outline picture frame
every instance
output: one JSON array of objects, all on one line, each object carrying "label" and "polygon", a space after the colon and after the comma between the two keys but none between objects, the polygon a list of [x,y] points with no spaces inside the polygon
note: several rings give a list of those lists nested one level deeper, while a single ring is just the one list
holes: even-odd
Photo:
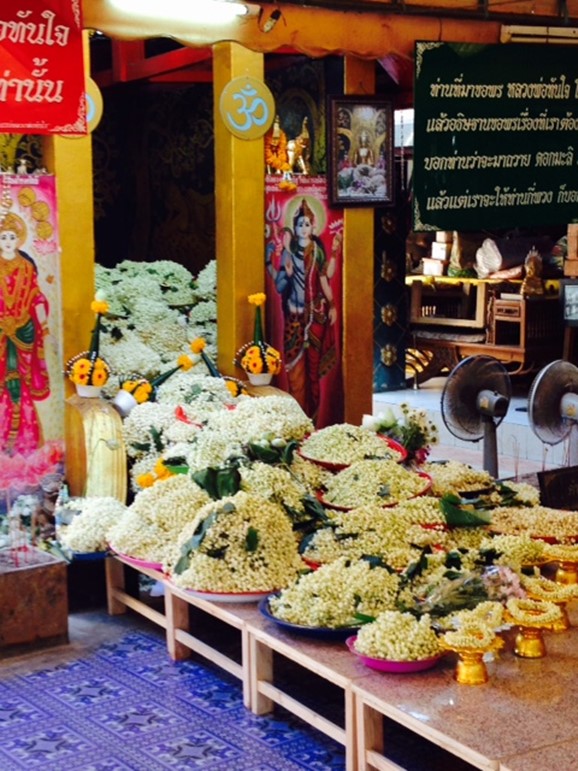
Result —
[{"label": "picture frame", "polygon": [[394,172],[393,111],[392,103],[379,97],[347,96],[329,96],[328,101],[328,133],[327,142],[329,163],[328,176],[329,203],[335,207],[375,207],[392,205],[394,201]]}]

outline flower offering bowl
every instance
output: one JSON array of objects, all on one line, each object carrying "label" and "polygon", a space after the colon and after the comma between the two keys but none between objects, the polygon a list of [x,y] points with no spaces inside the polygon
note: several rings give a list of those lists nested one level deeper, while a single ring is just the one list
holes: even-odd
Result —
[{"label": "flower offering bowl", "polygon": [[501,650],[505,642],[500,637],[495,637],[491,644],[485,647],[481,648],[458,646],[452,646],[443,640],[440,640],[440,644],[443,649],[455,652],[458,657],[454,678],[459,684],[470,685],[478,685],[486,683],[489,679],[489,675],[487,669],[484,659],[485,654],[492,652]]},{"label": "flower offering bowl", "polygon": [[555,622],[552,621],[544,622],[537,618],[533,621],[528,618],[522,622],[506,611],[504,617],[507,622],[515,625],[519,628],[515,640],[514,654],[523,658],[540,658],[545,656],[547,652],[543,634],[544,629],[552,630]]}]

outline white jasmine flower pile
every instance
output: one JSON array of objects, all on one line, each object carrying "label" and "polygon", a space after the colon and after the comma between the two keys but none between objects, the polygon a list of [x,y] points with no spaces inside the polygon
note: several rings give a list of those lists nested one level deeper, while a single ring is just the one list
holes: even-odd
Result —
[{"label": "white jasmine flower pile", "polygon": [[269,598],[269,611],[277,618],[297,625],[313,627],[334,628],[358,626],[360,622],[355,614],[360,613],[369,616],[377,616],[382,610],[393,609],[400,579],[381,567],[373,567],[365,560],[350,561],[344,557],[328,565],[324,566],[313,572],[302,575],[293,585],[283,590],[278,596]]},{"label": "white jasmine flower pile", "polygon": [[366,504],[391,505],[405,499],[411,498],[422,493],[427,486],[427,481],[418,474],[391,460],[363,460],[355,463],[337,474],[326,483],[326,490],[323,495],[324,502],[329,506],[334,505],[343,508],[352,508]]},{"label": "white jasmine flower pile", "polygon": [[241,468],[241,488],[247,492],[286,506],[298,512],[303,512],[303,497],[308,494],[313,494],[314,490],[297,481],[286,468],[270,465],[260,462],[256,462],[250,466]]},{"label": "white jasmine flower pile", "polygon": [[544,560],[546,543],[532,538],[523,532],[518,535],[497,535],[493,537],[486,536],[479,546],[483,550],[494,550],[500,555],[494,560],[495,564],[510,566],[519,571],[523,568],[537,564]]},{"label": "white jasmine flower pile", "polygon": [[360,653],[371,658],[382,659],[390,661],[414,661],[426,659],[436,656],[441,652],[438,640],[432,627],[430,617],[426,614],[418,620],[411,614],[390,610],[380,614],[375,621],[360,628],[355,644],[355,649]]},{"label": "white jasmine flower pile", "polygon": [[211,467],[216,467],[220,466],[229,459],[243,456],[243,450],[239,440],[224,431],[216,431],[205,428],[196,435],[194,440],[190,445],[185,458],[188,466],[192,473]]},{"label": "white jasmine flower pile", "polygon": [[340,558],[359,559],[364,555],[379,557],[390,566],[402,569],[419,556],[419,552],[410,546],[408,536],[409,520],[396,508],[384,509],[378,505],[366,505],[346,513],[336,512],[332,515],[332,525],[316,531],[303,552],[303,557],[311,562],[328,563]]},{"label": "white jasmine flower pile", "polygon": [[183,527],[194,520],[198,512],[209,500],[208,494],[186,475],[178,474],[158,482],[138,493],[117,524],[109,530],[108,537],[111,548],[126,555],[153,563],[164,563],[169,556]]},{"label": "white jasmine flower pile", "polygon": [[372,431],[366,428],[346,423],[331,425],[314,432],[304,440],[301,446],[301,451],[304,457],[311,460],[320,462],[346,466],[361,460],[375,458],[380,458],[398,461],[402,459],[402,454],[389,446],[385,440]]},{"label": "white jasmine flower pile", "polygon": [[423,464],[422,470],[432,477],[432,494],[441,497],[449,493],[459,493],[492,488],[496,482],[486,470],[477,470],[466,464],[456,461],[448,461],[441,463],[430,462]]},{"label": "white jasmine flower pile", "polygon": [[297,545],[289,519],[280,505],[265,501],[260,497],[241,492],[208,504],[199,510],[193,522],[183,529],[165,567],[175,584],[180,587],[201,591],[229,593],[264,592],[282,589],[293,582],[304,565],[298,554]]},{"label": "white jasmine flower pile", "polygon": [[578,542],[578,512],[561,510],[542,506],[535,506],[530,508],[506,507],[497,507],[492,512],[492,530],[497,533],[514,535],[523,534],[537,538],[546,538],[567,544]]},{"label": "white jasmine flower pile", "polygon": [[60,508],[80,512],[71,519],[70,524],[58,528],[58,540],[66,548],[77,553],[85,553],[106,551],[108,547],[107,534],[111,527],[118,523],[126,510],[126,506],[115,498],[106,496],[94,496],[96,497],[73,498]]},{"label": "white jasmine flower pile", "polygon": [[202,364],[197,364],[194,369],[177,373],[170,378],[158,388],[156,400],[159,404],[182,405],[189,405],[194,409],[195,421],[204,422],[215,412],[221,412],[226,407],[231,407],[239,403],[239,398],[234,397],[226,386],[226,382],[221,378],[209,376],[198,371]]},{"label": "white jasmine flower pile", "polygon": [[123,422],[123,435],[127,454],[129,458],[137,459],[154,452],[158,457],[166,445],[162,435],[175,423],[174,405],[162,404],[147,401],[134,407]]},{"label": "white jasmine flower pile", "polygon": [[190,341],[201,336],[207,341],[207,353],[213,356],[216,337],[216,260],[201,271],[196,282],[192,274],[183,265],[165,260],[146,263],[125,260],[112,269],[96,265],[96,289],[105,297],[109,305],[109,314],[103,325],[100,342],[100,352],[121,379],[134,372],[149,379],[159,374],[165,364],[174,360],[182,353],[188,353]]},{"label": "white jasmine flower pile", "polygon": [[207,427],[212,430],[226,432],[231,438],[243,443],[260,440],[264,436],[269,434],[282,439],[299,441],[312,431],[313,425],[296,400],[285,396],[265,396],[256,398],[248,398],[239,400],[236,409],[226,414],[220,412],[213,414],[208,418]]}]

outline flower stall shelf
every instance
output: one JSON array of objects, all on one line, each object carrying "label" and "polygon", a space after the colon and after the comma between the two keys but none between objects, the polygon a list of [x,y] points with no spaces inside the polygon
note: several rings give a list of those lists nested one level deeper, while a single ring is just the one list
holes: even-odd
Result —
[{"label": "flower stall shelf", "polygon": [[0,653],[24,647],[40,647],[68,643],[67,565],[65,561],[30,545],[24,545],[14,549],[5,549],[0,551],[0,636]]}]

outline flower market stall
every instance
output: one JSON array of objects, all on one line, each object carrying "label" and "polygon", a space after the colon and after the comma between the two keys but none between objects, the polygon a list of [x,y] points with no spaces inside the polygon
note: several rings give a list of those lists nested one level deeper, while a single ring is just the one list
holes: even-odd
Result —
[{"label": "flower market stall", "polygon": [[[520,747],[504,748],[498,732],[486,748],[473,733],[438,718],[433,695],[420,723],[378,689],[379,678],[397,677],[408,700],[426,684],[433,694],[484,685],[505,702],[526,661],[537,663],[541,674],[567,653],[573,636],[578,585],[578,513],[543,507],[537,488],[516,481],[501,482],[458,461],[430,462],[427,454],[439,435],[424,413],[403,404],[399,411],[364,419],[362,425],[339,423],[317,429],[293,396],[222,375],[213,360],[215,332],[211,308],[194,296],[194,281],[166,264],[139,268],[124,265],[112,279],[108,273],[91,307],[96,319],[88,348],[70,359],[65,372],[74,384],[98,390],[70,397],[66,407],[81,414],[86,442],[78,489],[62,487],[55,505],[57,539],[44,541],[72,561],[100,558],[105,566],[109,612],[134,610],[165,629],[169,656],[182,659],[194,650],[242,680],[245,705],[260,714],[279,703],[347,746],[348,768],[362,767],[383,750],[376,725],[382,714],[480,768],[492,768]],[[332,684],[342,694],[345,720],[342,726],[287,693],[275,677],[275,655]],[[259,326],[264,296],[249,297],[257,309],[254,337],[236,357],[245,373],[283,368],[281,356],[263,341]],[[139,325],[140,282],[149,278],[162,291],[147,298],[150,321]],[[237,653],[205,633],[214,621],[224,625],[236,639]],[[157,610],[142,592],[129,590],[125,582],[136,575],[141,586],[153,586],[165,598]],[[127,490],[108,492],[102,476],[116,455],[123,461],[108,476],[125,482]],[[205,274],[206,290],[215,277]],[[535,747],[546,739],[538,732]]]}]

